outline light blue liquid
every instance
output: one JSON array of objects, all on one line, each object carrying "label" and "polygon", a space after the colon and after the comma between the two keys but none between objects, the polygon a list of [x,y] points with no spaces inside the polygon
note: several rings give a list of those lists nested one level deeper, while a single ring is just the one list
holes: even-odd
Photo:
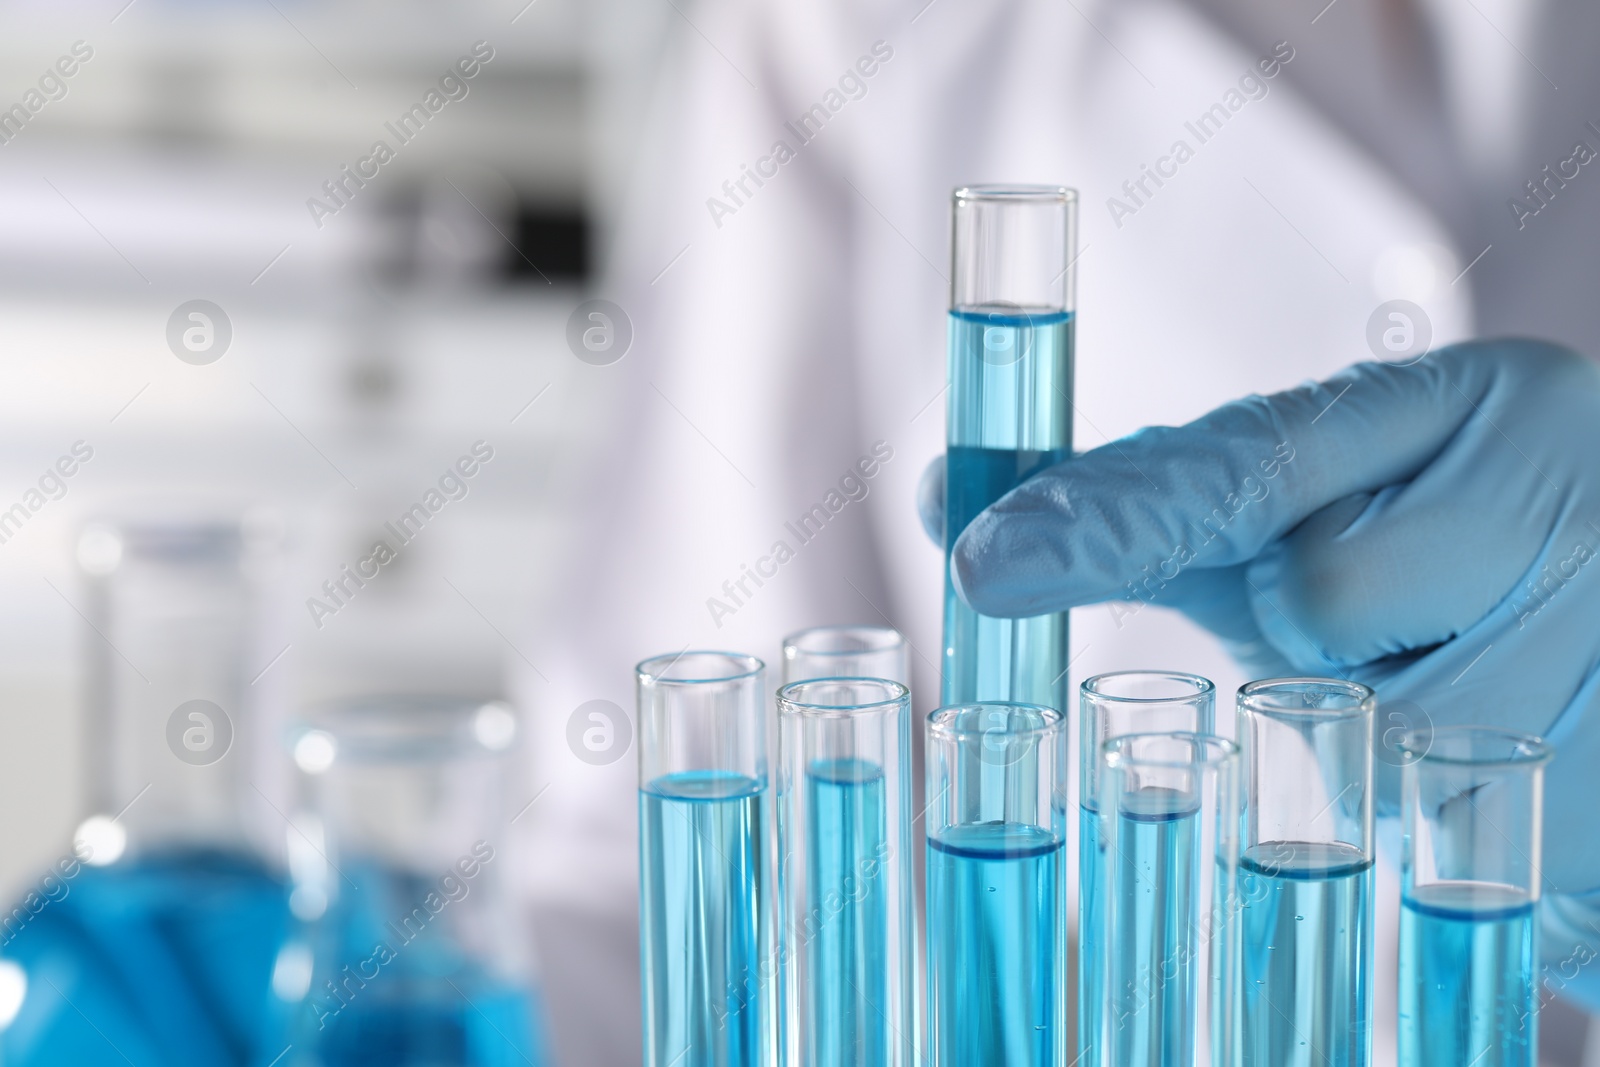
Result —
[{"label": "light blue liquid", "polygon": [[1105,847],[1100,835],[1098,811],[1086,804],[1080,804],[1078,927],[1078,1067],[1100,1067],[1104,1062],[1100,1049],[1106,992],[1101,976],[1104,962],[1104,913],[1101,884]]},{"label": "light blue liquid", "polygon": [[1059,883],[1063,841],[1059,834],[1031,826],[995,822],[952,827],[927,841],[927,906],[930,1061],[933,1067],[1055,1067],[1066,1055],[1057,966],[1061,949]]},{"label": "light blue liquid", "polygon": [[32,912],[24,903],[6,916],[3,957],[21,966],[29,980],[26,995],[14,1021],[0,1033],[0,1061],[11,1067],[136,1063],[178,1067],[247,1067],[266,1063],[289,1043],[290,1009],[271,992],[273,966],[290,926],[287,886],[257,860],[242,853],[196,849],[145,854],[104,867],[78,866],[73,876],[55,878],[50,898]]},{"label": "light blue liquid", "polygon": [[323,1067],[540,1067],[548,1063],[540,1009],[532,992],[506,976],[494,974],[452,937],[453,909],[475,906],[464,902],[479,890],[474,879],[456,878],[456,886],[466,894],[435,913],[424,902],[441,898],[439,876],[399,870],[382,863],[358,858],[344,860],[340,876],[348,890],[317,931],[317,967],[309,997],[306,1025],[295,1046],[302,1050],[316,1049],[314,1062]]},{"label": "light blue liquid", "polygon": [[949,312],[949,443],[947,467],[943,704],[1001,700],[1035,703],[1059,709],[1067,707],[1068,628],[1066,612],[1020,619],[981,617],[959,599],[949,579],[949,553],[959,535],[977,514],[1030,476],[1069,457],[1071,444],[1073,315],[1061,311],[1027,313],[1013,308],[993,311],[960,309]]},{"label": "light blue liquid", "polygon": [[853,758],[813,762],[806,776],[808,807],[808,898],[813,908],[796,934],[805,943],[809,1031],[804,1036],[808,1064],[818,1067],[873,1067],[891,1063],[891,1020],[895,1017],[888,999],[889,942],[887,884],[882,862],[888,857],[883,773],[878,765]]},{"label": "light blue liquid", "polygon": [[1192,800],[1166,789],[1148,789],[1122,797],[1116,855],[1104,858],[1112,873],[1111,898],[1115,904],[1115,929],[1110,932],[1109,1056],[1105,1062],[1122,1067],[1182,1067],[1193,1062],[1197,1000],[1197,876],[1198,862],[1197,813]]},{"label": "light blue liquid", "polygon": [[685,772],[657,778],[640,791],[641,966],[645,1065],[653,1067],[762,1067],[766,1018],[774,977],[764,963],[763,914],[766,906],[762,863],[766,782],[724,772]]},{"label": "light blue liquid", "polygon": [[1245,1067],[1365,1067],[1370,1062],[1372,861],[1355,848],[1344,844],[1270,842],[1247,849],[1240,863],[1242,946],[1242,1061]]},{"label": "light blue liquid", "polygon": [[1405,1067],[1535,1067],[1537,1060],[1536,968],[1538,959],[1536,906],[1525,893],[1510,886],[1467,882],[1438,884],[1417,889],[1403,900],[1400,929],[1399,998],[1399,1064]]}]

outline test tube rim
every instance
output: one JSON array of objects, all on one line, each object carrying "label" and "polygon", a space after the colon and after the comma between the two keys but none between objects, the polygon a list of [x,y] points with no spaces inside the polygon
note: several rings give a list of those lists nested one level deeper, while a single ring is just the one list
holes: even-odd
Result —
[{"label": "test tube rim", "polygon": [[[760,658],[750,654],[715,650],[686,650],[676,653],[656,655],[640,661],[634,669],[640,683],[655,686],[687,686],[730,683],[755,677],[765,670],[765,664]],[[728,662],[741,664],[743,668],[738,671],[713,677],[675,678],[665,676],[652,669],[658,664],[665,664],[668,668],[687,657],[720,657]]]},{"label": "test tube rim", "polygon": [[930,735],[942,741],[963,741],[982,740],[988,731],[951,729],[945,721],[964,711],[986,708],[1023,709],[1041,713],[1046,722],[1040,726],[1006,733],[1007,737],[1022,738],[1033,736],[1041,737],[1061,732],[1067,718],[1065,714],[1049,706],[1015,701],[978,701],[944,706],[927,713],[926,724]]},{"label": "test tube rim", "polygon": [[[1287,676],[1250,681],[1239,687],[1236,697],[1237,708],[1241,711],[1283,721],[1331,722],[1372,716],[1377,706],[1376,692],[1370,687],[1350,680],[1310,676]],[[1270,703],[1264,697],[1265,693],[1295,685],[1306,686],[1313,685],[1341,691],[1356,698],[1349,706],[1329,708],[1295,707]]]},{"label": "test tube rim", "polygon": [[[790,633],[783,638],[782,646],[787,659],[790,649],[808,656],[854,656],[870,653],[877,653],[905,647],[905,638],[899,631],[891,627],[868,624],[832,624],[810,627]],[[893,641],[852,649],[819,649],[804,647],[799,643],[802,638],[813,634],[851,632],[892,635]]]},{"label": "test tube rim", "polygon": [[[1174,769],[1212,767],[1219,767],[1238,762],[1241,752],[1240,746],[1233,740],[1217,735],[1194,731],[1150,731],[1122,735],[1106,740],[1101,746],[1103,764],[1111,768],[1132,767]],[[1159,737],[1191,740],[1209,750],[1214,748],[1216,753],[1204,759],[1184,760],[1157,760],[1129,757],[1113,750],[1122,746],[1124,742]]]},{"label": "test tube rim", "polygon": [[[1543,737],[1498,727],[1463,724],[1424,730],[1412,730],[1403,735],[1399,744],[1400,753],[1414,757],[1407,767],[1423,763],[1450,767],[1503,768],[1522,767],[1533,769],[1546,765],[1553,757],[1553,749]],[[1437,743],[1441,737],[1446,739],[1467,738],[1494,738],[1507,742],[1513,755],[1496,758],[1485,758],[1450,756],[1438,752]]]},{"label": "test tube rim", "polygon": [[[1080,685],[1080,697],[1089,697],[1099,703],[1140,704],[1169,704],[1184,703],[1210,695],[1214,697],[1216,687],[1212,681],[1202,676],[1188,672],[1159,669],[1136,669],[1100,673],[1084,680]],[[1183,695],[1141,697],[1110,694],[1093,687],[1098,682],[1135,676],[1150,677],[1159,677],[1196,683],[1192,692]]]},{"label": "test tube rim", "polygon": [[[800,680],[782,685],[776,693],[780,714],[795,715],[810,719],[848,719],[908,705],[910,693],[909,687],[895,680],[866,676],[835,676]],[[792,690],[824,683],[872,683],[885,687],[892,695],[882,700],[846,705],[832,705],[793,700],[785,694]]]},{"label": "test tube rim", "polygon": [[1029,202],[1042,204],[1055,203],[1075,203],[1079,197],[1076,189],[1064,186],[1021,183],[994,183],[969,185],[957,187],[952,194],[952,200],[955,204],[1000,202],[1004,203]]}]

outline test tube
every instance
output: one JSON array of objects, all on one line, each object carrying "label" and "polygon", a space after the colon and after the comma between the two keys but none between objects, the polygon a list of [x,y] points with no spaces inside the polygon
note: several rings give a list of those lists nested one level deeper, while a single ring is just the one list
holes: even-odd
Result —
[{"label": "test tube", "polygon": [[1356,682],[1315,678],[1286,678],[1249,682],[1238,692],[1238,732],[1246,778],[1240,881],[1242,942],[1241,1061],[1244,1067],[1366,1067],[1371,1059],[1373,800],[1371,739],[1376,700],[1373,690]]},{"label": "test tube", "polygon": [[1100,903],[1103,892],[1102,872],[1106,847],[1100,836],[1099,797],[1105,745],[1114,738],[1132,733],[1181,731],[1209,734],[1214,728],[1215,691],[1212,682],[1200,676],[1172,671],[1141,670],[1106,673],[1086,679],[1080,687],[1078,966],[1078,1061],[1081,1067],[1099,1067],[1116,1061],[1105,1059],[1099,1044],[1106,992],[1103,969],[1105,922]]},{"label": "test tube", "polygon": [[1097,942],[1106,949],[1096,961],[1102,972],[1096,986],[1105,1001],[1104,1031],[1093,1044],[1104,1051],[1101,1061],[1123,1067],[1233,1067],[1237,1042],[1235,1006],[1239,971],[1238,874],[1240,805],[1238,747],[1229,740],[1198,732],[1128,734],[1107,742],[1103,750],[1099,813],[1103,824],[1100,840],[1105,852]]},{"label": "test tube", "polygon": [[645,1067],[765,1067],[771,1063],[775,1033],[771,1018],[776,976],[772,950],[767,797],[765,665],[757,658],[741,654],[691,651],[644,660],[636,669],[639,732],[641,965]]},{"label": "test tube", "polygon": [[1552,753],[1537,737],[1479,727],[1448,727],[1427,735],[1412,733],[1402,744],[1402,816],[1404,825],[1399,963],[1399,1062],[1402,1067],[1535,1067],[1538,1059],[1536,979],[1541,871],[1543,773]]},{"label": "test tube", "polygon": [[909,685],[910,680],[905,639],[897,631],[888,627],[864,625],[833,625],[812,628],[788,635],[783,642],[783,684],[818,678],[881,678]]},{"label": "test tube", "polygon": [[943,705],[993,700],[1030,702],[1059,709],[1067,708],[1068,618],[1066,611],[1015,620],[981,616],[959,599],[949,574],[950,552],[957,538],[976,515],[1031,475],[1070,456],[1075,292],[1073,264],[1076,233],[1076,192],[1060,187],[1011,185],[959,188],[953,193],[951,303],[948,321],[948,375]]},{"label": "test tube", "polygon": [[927,720],[927,896],[929,1060],[932,1067],[970,1067],[975,1064],[1004,1064],[1008,1067],[1053,1067],[1067,1060],[1064,896],[1061,881],[1064,875],[1066,734],[1062,712],[1040,705],[985,702],[937,709]]},{"label": "test tube", "polygon": [[783,1005],[782,1062],[789,1067],[913,1067],[915,1030],[915,949],[910,842],[910,695],[903,683],[875,678],[826,678],[786,684],[778,693],[782,756],[779,783],[779,831]]}]

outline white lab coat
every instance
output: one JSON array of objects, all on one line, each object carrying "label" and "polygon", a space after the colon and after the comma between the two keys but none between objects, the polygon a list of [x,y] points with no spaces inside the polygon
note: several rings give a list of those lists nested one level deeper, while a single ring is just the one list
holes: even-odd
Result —
[{"label": "white lab coat", "polygon": [[[589,478],[591,511],[562,611],[544,627],[544,680],[527,676],[522,698],[536,716],[537,779],[535,897],[555,913],[634,917],[635,756],[598,769],[571,757],[565,738],[571,709],[600,697],[632,710],[631,664],[648,655],[692,647],[752,651],[774,666],[782,633],[823,622],[891,622],[910,638],[919,709],[936,702],[942,556],[921,531],[912,502],[922,468],[943,449],[949,190],[960,184],[1000,181],[1063,183],[1081,190],[1076,447],[1085,450],[1150,423],[1181,423],[1244,393],[1277,391],[1368,357],[1366,321],[1381,301],[1404,296],[1426,308],[1436,345],[1480,333],[1531,332],[1600,353],[1600,302],[1593,300],[1600,173],[1587,167],[1519,230],[1506,201],[1581,138],[1600,148],[1597,70],[1577,45],[1596,36],[1549,20],[1600,22],[1596,11],[1509,2],[1461,8],[1387,0],[1339,0],[1329,8],[1254,0],[972,3],[967,0],[682,0],[605,292],[633,319],[633,350],[609,369],[622,396],[610,453]],[[1141,665],[1199,671],[1218,682],[1220,723],[1242,678],[1213,638],[1159,609],[1118,620],[1103,605],[1073,612],[1073,678]],[[583,1051],[584,1063],[635,1057],[636,963],[621,951],[590,973],[551,974],[549,982],[593,991],[567,1000],[569,1029],[610,1033]],[[818,537],[800,547],[784,526],[816,503],[879,441],[893,451],[861,501],[848,503]],[[1380,881],[1377,1062],[1392,1062],[1393,872]],[[1281,40],[1294,52],[1259,97],[1246,78]],[[781,539],[797,551],[760,585],[736,583]],[[878,60],[860,98],[827,95],[863,56]],[[808,144],[794,132],[812,105],[839,104]],[[1216,104],[1228,115],[1203,142],[1189,126]],[[796,151],[786,162],[763,162],[780,140]],[[1170,175],[1138,189],[1146,164]],[[770,176],[736,188],[746,166]],[[1193,157],[1171,159],[1181,139]]]}]

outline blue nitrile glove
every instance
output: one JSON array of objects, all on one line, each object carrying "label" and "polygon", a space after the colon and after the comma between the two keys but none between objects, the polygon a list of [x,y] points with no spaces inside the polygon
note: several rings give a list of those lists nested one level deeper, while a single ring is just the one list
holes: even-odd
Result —
[{"label": "blue nitrile glove", "polygon": [[[1017,618],[1110,600],[1118,613],[1153,604],[1178,608],[1219,635],[1254,675],[1311,674],[1353,678],[1379,690],[1379,744],[1398,707],[1408,723],[1492,725],[1543,735],[1556,750],[1546,778],[1544,870],[1547,892],[1560,895],[1562,920],[1600,949],[1600,755],[1600,423],[1600,368],[1569,350],[1529,340],[1467,343],[1432,353],[1411,366],[1357,364],[1325,383],[1230,403],[1183,427],[1151,427],[1041,472],[974,519],[956,541],[951,572],[963,598],[984,614]],[[942,461],[918,493],[931,532],[941,533]],[[1566,989],[1600,1005],[1600,959],[1581,968]],[[1380,812],[1396,811],[1397,760],[1380,760]]]}]

